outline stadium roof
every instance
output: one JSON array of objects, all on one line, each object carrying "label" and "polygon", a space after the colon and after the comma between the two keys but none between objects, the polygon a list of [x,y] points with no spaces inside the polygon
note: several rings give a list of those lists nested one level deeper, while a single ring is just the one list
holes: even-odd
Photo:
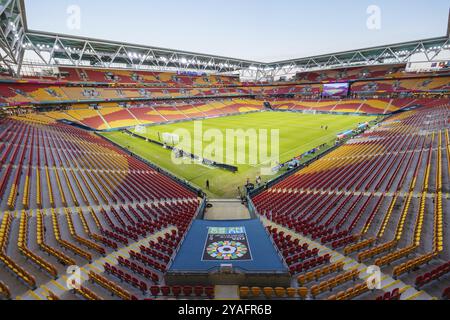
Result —
[{"label": "stadium roof", "polygon": [[[19,74],[23,65],[58,66],[76,66],[106,68],[122,68],[152,70],[173,70],[224,73],[239,73],[243,76],[257,80],[264,79],[272,79],[277,76],[292,74],[292,72],[353,66],[407,63],[413,55],[423,53],[425,61],[434,61],[444,49],[450,49],[450,42],[447,36],[382,46],[296,59],[267,63],[220,56],[127,43],[43,32],[28,29],[27,24],[24,0],[0,0],[0,47],[0,63],[11,70],[14,74]],[[26,53],[33,54],[37,61],[28,61]]]},{"label": "stadium roof", "polygon": [[305,68],[339,65],[349,65],[357,63],[371,64],[378,63],[386,63],[389,59],[389,63],[406,63],[411,56],[418,52],[422,52],[428,56],[427,58],[431,61],[445,48],[450,48],[449,38],[445,37],[434,38],[407,42],[375,47],[367,48],[336,53],[295,59],[280,61],[267,64],[270,67],[281,67],[294,64],[299,67]]},{"label": "stadium roof", "polygon": [[84,60],[90,61],[93,66],[108,66],[115,63],[122,64],[142,66],[144,65],[156,67],[173,67],[181,69],[188,69],[192,68],[200,70],[210,70],[218,72],[225,72],[234,71],[253,66],[258,67],[263,64],[259,62],[239,59],[214,55],[204,54],[149,46],[96,39],[79,37],[28,30],[26,34],[25,48],[31,47],[39,49],[43,48],[48,50],[53,49],[53,57],[56,59],[69,59],[68,63],[76,64],[77,61]]}]

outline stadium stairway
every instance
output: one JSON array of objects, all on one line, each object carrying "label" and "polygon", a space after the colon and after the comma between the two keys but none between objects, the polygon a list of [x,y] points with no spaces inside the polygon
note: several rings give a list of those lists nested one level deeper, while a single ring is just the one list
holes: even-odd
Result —
[{"label": "stadium stairway", "polygon": [[111,129],[111,126],[109,124],[100,112],[98,110],[96,111],[99,116],[105,124],[108,129]]},{"label": "stadium stairway", "polygon": [[393,99],[390,99],[389,103],[387,104],[386,108],[383,113],[385,115],[387,114],[391,107],[393,102]]},{"label": "stadium stairway", "polygon": [[178,108],[178,106],[175,106],[175,107],[180,113],[181,114],[186,118],[184,119],[190,119],[189,115],[184,112],[182,108]]},{"label": "stadium stairway", "polygon": [[[129,253],[132,249],[138,251],[141,245],[148,245],[149,241],[155,240],[159,237],[164,235],[166,232],[170,232],[176,228],[171,227],[162,230],[148,237],[112,253],[105,257],[100,258],[87,265],[80,268],[81,272],[81,285],[89,280],[88,275],[90,271],[101,273],[103,273],[104,269],[103,267],[104,263],[108,263],[113,266],[118,265],[118,260],[119,256],[126,258],[130,258]],[[30,290],[23,295],[16,297],[16,300],[47,300],[47,292],[53,292],[59,299],[70,290],[67,287],[68,275],[62,275],[56,280],[52,280],[34,290]]]},{"label": "stadium stairway", "polygon": [[140,126],[142,123],[128,108],[126,109],[127,111],[131,116],[133,118],[137,121]]},{"label": "stadium stairway", "polygon": [[[360,279],[366,280],[371,276],[366,273],[368,266],[362,263],[359,263],[355,260],[330,249],[329,248],[301,235],[294,232],[280,225],[274,223],[262,215],[260,218],[264,226],[271,226],[278,229],[286,234],[298,239],[302,242],[308,244],[310,249],[319,248],[319,255],[331,254],[331,263],[344,262],[344,270],[348,271],[356,269],[360,271]],[[423,291],[418,291],[413,287],[404,283],[400,280],[396,280],[382,272],[381,279],[381,290],[384,292],[391,292],[395,289],[399,289],[401,293],[401,300],[430,300],[434,299],[430,295]]]},{"label": "stadium stairway", "polygon": [[[161,114],[162,113],[158,111],[158,108],[152,107],[150,108],[157,113],[162,119],[164,119],[165,122],[168,122],[169,120]],[[137,119],[136,116],[135,118]]]},{"label": "stadium stairway", "polygon": [[215,286],[215,300],[240,300],[239,291],[239,286],[235,286],[227,285],[228,286],[222,285],[219,285]]}]

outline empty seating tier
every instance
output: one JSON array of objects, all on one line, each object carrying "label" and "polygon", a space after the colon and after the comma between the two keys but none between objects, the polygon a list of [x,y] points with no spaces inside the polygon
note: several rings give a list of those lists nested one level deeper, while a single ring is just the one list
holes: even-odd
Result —
[{"label": "empty seating tier", "polygon": [[[409,274],[417,274],[419,268],[429,269],[427,264],[449,259],[447,253],[442,256],[445,240],[444,220],[443,211],[449,204],[443,193],[443,177],[448,177],[448,166],[444,159],[448,157],[448,133],[450,109],[448,102],[428,105],[390,117],[379,126],[351,140],[315,162],[279,181],[251,198],[258,213],[274,224],[271,232],[275,242],[282,252],[292,272],[304,271],[296,268],[297,252],[289,252],[289,241],[272,230],[279,225],[311,239],[364,263],[378,265],[396,278],[411,280]],[[345,299],[362,294],[366,288],[356,286],[353,291],[330,298]],[[426,283],[435,277],[441,276],[442,269],[438,272],[430,270],[425,278],[418,278],[417,284]],[[303,285],[309,281],[302,274],[299,278],[299,284]],[[322,290],[313,290],[312,294],[319,294]]]},{"label": "empty seating tier", "polygon": [[[195,192],[134,158],[105,140],[89,132],[52,121],[47,118],[29,116],[25,118],[3,120],[0,124],[1,189],[0,196],[2,208],[12,210],[2,212],[0,232],[0,261],[11,273],[1,282],[0,296],[6,298],[23,295],[50,281],[59,281],[67,266],[80,265],[92,272],[90,279],[97,284],[93,286],[86,281],[71,293],[75,297],[98,300],[105,297],[104,289],[123,299],[147,298],[150,294],[148,288],[152,285],[163,286],[163,276],[171,259],[197,211],[199,203]],[[115,260],[117,251],[136,242],[140,242],[143,252],[136,251],[132,261],[127,257],[123,266],[119,260],[113,264],[125,269],[132,279],[138,279],[139,287],[123,289],[116,283],[121,280],[99,270],[91,271],[89,263],[102,259]],[[212,295],[204,288],[199,296],[207,297]],[[49,296],[55,301],[59,296]]]}]

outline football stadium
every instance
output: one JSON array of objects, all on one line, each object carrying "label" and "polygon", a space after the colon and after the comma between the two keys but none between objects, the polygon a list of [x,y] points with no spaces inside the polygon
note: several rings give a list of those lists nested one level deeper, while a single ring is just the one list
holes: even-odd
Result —
[{"label": "football stadium", "polygon": [[[447,34],[395,43],[386,40],[382,45],[277,61],[263,62],[135,43],[36,30],[29,26],[28,16],[36,7],[23,0],[0,0],[0,264],[0,300],[126,300],[203,302],[217,300],[250,301],[261,300],[265,303],[346,300],[450,300],[450,22]],[[70,13],[77,17],[76,5]]]}]

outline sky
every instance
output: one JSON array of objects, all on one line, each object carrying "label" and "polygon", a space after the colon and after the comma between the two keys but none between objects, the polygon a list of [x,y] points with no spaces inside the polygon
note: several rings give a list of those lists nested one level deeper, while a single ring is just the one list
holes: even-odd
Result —
[{"label": "sky", "polygon": [[450,0],[252,0],[122,0],[25,0],[29,29],[96,38],[245,59],[263,62],[271,62],[376,46],[446,35]]}]

